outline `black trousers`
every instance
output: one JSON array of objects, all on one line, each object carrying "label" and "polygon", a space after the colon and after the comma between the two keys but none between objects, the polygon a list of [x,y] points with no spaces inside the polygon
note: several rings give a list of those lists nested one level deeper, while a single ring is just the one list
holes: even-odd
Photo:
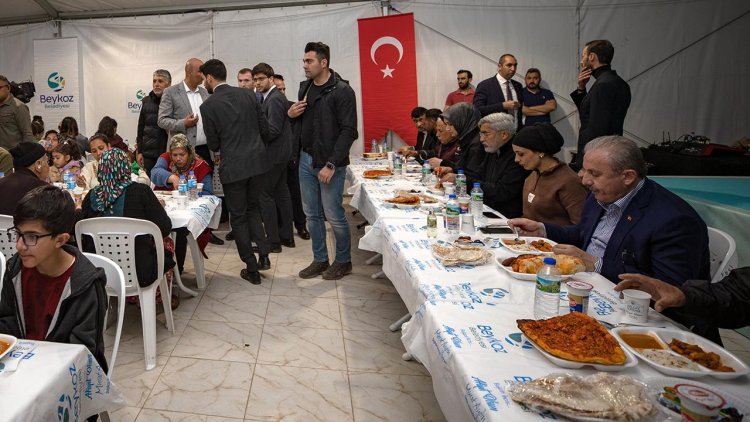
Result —
[{"label": "black trousers", "polygon": [[306,217],[302,205],[299,177],[299,161],[295,159],[288,162],[287,169],[287,176],[286,180],[291,199],[293,215],[294,226],[297,230],[306,229]]},{"label": "black trousers", "polygon": [[205,161],[206,161],[212,172],[214,169],[214,163],[211,157],[209,148],[205,145],[198,145],[200,146],[195,146],[195,153],[199,156]]},{"label": "black trousers", "polygon": [[230,183],[222,183],[225,197],[224,201],[230,214],[230,223],[240,257],[246,265],[249,272],[257,271],[257,261],[251,246],[251,241],[257,242],[261,256],[269,254],[270,245],[266,240],[259,208],[259,199],[263,184],[261,175]]},{"label": "black trousers", "polygon": [[287,165],[285,163],[273,165],[262,177],[264,183],[260,198],[261,198],[261,211],[267,239],[272,245],[279,244],[280,240],[290,240],[293,236],[292,222],[293,218],[292,206],[292,202],[287,184]]},{"label": "black trousers", "polygon": [[144,155],[143,160],[144,166],[144,170],[150,178],[151,176],[151,172],[156,163],[158,159],[158,156],[157,158],[153,158],[145,157]]}]

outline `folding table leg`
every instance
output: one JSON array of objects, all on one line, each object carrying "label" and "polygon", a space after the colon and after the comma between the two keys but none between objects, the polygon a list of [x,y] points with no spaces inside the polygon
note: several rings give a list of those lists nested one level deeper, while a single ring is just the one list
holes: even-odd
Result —
[{"label": "folding table leg", "polygon": [[384,274],[385,273],[381,270],[371,275],[372,280],[373,279],[377,279],[383,276]]},{"label": "folding table leg", "polygon": [[411,315],[408,313],[402,317],[398,320],[389,326],[390,331],[394,332],[400,330],[402,325],[403,324],[411,319]]},{"label": "folding table leg", "polygon": [[378,258],[382,256],[381,254],[377,253],[375,255],[365,261],[366,265],[372,265]]}]

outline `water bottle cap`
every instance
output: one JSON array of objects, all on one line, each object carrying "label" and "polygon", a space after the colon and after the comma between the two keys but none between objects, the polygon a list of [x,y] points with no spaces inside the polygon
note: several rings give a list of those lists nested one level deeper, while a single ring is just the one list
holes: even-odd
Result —
[{"label": "water bottle cap", "polygon": [[184,175],[180,175],[180,179],[185,179],[185,176]]},{"label": "water bottle cap", "polygon": [[456,199],[456,195],[454,194],[449,194],[449,199]]},{"label": "water bottle cap", "polygon": [[474,182],[473,186],[476,187],[480,187],[480,182]]},{"label": "water bottle cap", "polygon": [[464,174],[464,170],[463,169],[459,169],[458,172],[458,174]]},{"label": "water bottle cap", "polygon": [[189,175],[194,175],[194,171],[190,170],[192,171],[189,171]]},{"label": "water bottle cap", "polygon": [[547,258],[544,258],[543,262],[545,265],[549,265],[553,266],[556,265],[556,261],[554,258],[550,257],[545,257]]}]

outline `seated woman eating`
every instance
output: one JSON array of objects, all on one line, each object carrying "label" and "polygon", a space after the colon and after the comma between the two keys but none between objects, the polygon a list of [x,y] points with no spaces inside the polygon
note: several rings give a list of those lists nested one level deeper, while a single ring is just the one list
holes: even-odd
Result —
[{"label": "seated woman eating", "polygon": [[[89,190],[99,185],[98,173],[99,163],[104,152],[111,150],[109,138],[105,134],[99,133],[95,133],[89,140],[89,145],[90,151],[93,157],[93,160],[85,164],[76,180],[77,185],[84,188],[84,190]],[[140,169],[136,175],[132,176],[132,180],[145,185],[150,186],[150,181],[146,172]]]},{"label": "seated woman eating", "polygon": [[[153,223],[159,228],[163,239],[151,239],[145,236],[138,236],[135,241],[135,261],[137,277],[141,285],[149,285],[157,279],[156,257],[155,247],[165,247],[165,268],[157,270],[167,273],[175,265],[172,256],[172,242],[169,236],[172,226],[170,217],[149,186],[139,183],[134,183],[131,178],[131,169],[125,152],[119,149],[112,149],[104,152],[100,157],[98,169],[99,184],[88,192],[82,203],[81,212],[82,219],[98,217],[125,217],[146,220]],[[83,242],[83,250],[93,251],[93,247],[88,246],[85,238]],[[179,302],[173,295],[172,308],[176,308]],[[171,278],[168,273],[167,282],[171,287]],[[161,303],[161,295],[157,295],[157,303]]]},{"label": "seated woman eating", "polygon": [[[182,175],[187,180],[190,172],[193,172],[197,182],[203,184],[202,194],[212,195],[212,172],[208,164],[196,155],[193,148],[184,134],[175,134],[170,140],[168,146],[168,152],[161,154],[151,172],[152,180],[156,190],[177,190]],[[182,274],[186,253],[188,232],[186,228],[179,228],[175,230],[177,235],[175,249],[178,269]],[[196,239],[203,255],[207,258],[204,251],[211,234],[211,229],[207,229]]]},{"label": "seated woman eating", "polygon": [[536,221],[565,225],[574,225],[579,223],[587,193],[576,173],[553,156],[562,149],[564,139],[554,126],[548,123],[541,123],[533,126],[527,126],[517,133],[513,140],[512,148],[515,153],[515,161],[527,170],[533,171],[525,180],[523,188],[523,217]]}]

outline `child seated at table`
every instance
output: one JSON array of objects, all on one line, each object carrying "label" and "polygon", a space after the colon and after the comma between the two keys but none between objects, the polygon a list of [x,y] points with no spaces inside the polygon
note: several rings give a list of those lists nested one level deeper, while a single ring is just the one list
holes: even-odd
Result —
[{"label": "child seated at table", "polygon": [[75,141],[70,140],[66,142],[60,143],[52,150],[52,157],[53,165],[50,169],[49,177],[51,182],[63,182],[63,174],[67,171],[77,177],[81,170],[82,166],[81,161],[82,156],[80,149]]},{"label": "child seated at table", "polygon": [[13,216],[14,227],[8,231],[9,237],[15,240],[18,252],[9,259],[3,281],[0,299],[0,332],[24,339],[76,344],[81,344],[87,347],[102,368],[107,371],[103,336],[107,298],[105,289],[106,279],[104,271],[96,267],[76,248],[67,244],[75,222],[75,207],[71,196],[61,189],[48,185],[34,188],[20,200]]}]

